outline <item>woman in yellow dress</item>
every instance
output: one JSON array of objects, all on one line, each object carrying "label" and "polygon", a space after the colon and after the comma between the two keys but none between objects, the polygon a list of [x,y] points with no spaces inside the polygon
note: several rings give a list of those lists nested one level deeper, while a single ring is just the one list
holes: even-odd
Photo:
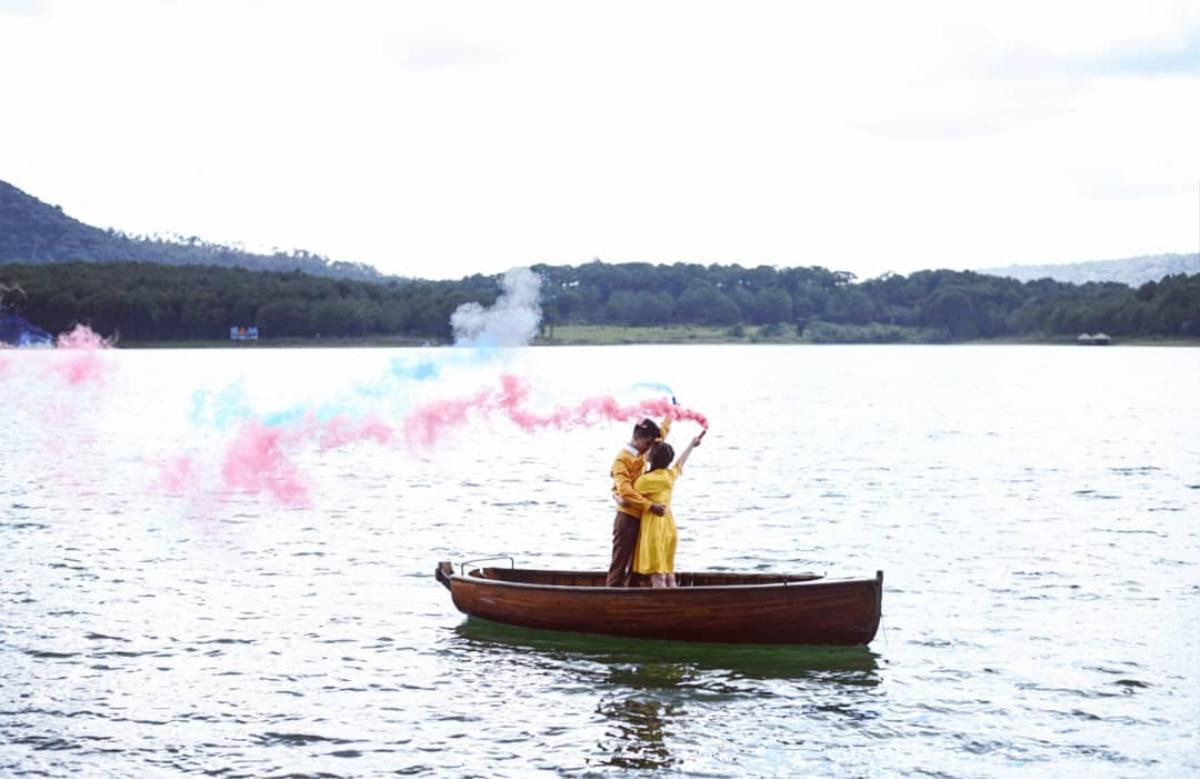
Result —
[{"label": "woman in yellow dress", "polygon": [[637,573],[650,576],[652,587],[675,587],[674,560],[677,543],[677,530],[670,505],[673,487],[693,449],[698,446],[707,431],[705,430],[694,438],[673,466],[674,450],[668,443],[660,442],[652,447],[648,456],[648,470],[634,482],[634,489],[652,502],[667,507],[663,515],[657,515],[648,509],[643,512],[634,564],[634,569]]}]

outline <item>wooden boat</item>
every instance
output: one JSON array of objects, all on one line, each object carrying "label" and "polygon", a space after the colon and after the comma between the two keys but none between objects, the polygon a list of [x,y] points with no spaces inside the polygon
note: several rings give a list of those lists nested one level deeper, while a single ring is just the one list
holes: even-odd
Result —
[{"label": "wooden boat", "polygon": [[438,563],[435,578],[450,590],[455,607],[470,616],[515,626],[648,639],[751,644],[866,645],[875,637],[881,615],[882,571],[869,579],[828,579],[816,574],[744,574],[705,572],[675,574],[680,587],[672,588],[612,588],[604,586],[605,573],[487,567],[455,572],[450,562]]}]

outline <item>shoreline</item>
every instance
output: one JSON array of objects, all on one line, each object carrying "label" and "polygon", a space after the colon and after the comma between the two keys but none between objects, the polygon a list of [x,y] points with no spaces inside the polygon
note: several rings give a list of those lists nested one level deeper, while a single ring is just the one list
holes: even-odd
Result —
[{"label": "shoreline", "polygon": [[[726,328],[699,326],[637,327],[596,325],[572,325],[553,328],[553,336],[546,334],[534,338],[529,346],[546,347],[564,346],[697,345],[925,345],[945,346],[968,345],[1031,345],[1082,346],[1071,336],[1012,336],[955,340],[818,340],[791,332],[763,335],[759,327]],[[126,349],[184,349],[379,348],[447,347],[453,344],[439,339],[405,336],[361,336],[357,337],[302,337],[266,338],[254,341],[164,339],[160,340],[116,341],[116,347]],[[1115,337],[1107,348],[1125,346],[1200,347],[1200,339],[1180,336],[1136,336],[1127,338]]]}]

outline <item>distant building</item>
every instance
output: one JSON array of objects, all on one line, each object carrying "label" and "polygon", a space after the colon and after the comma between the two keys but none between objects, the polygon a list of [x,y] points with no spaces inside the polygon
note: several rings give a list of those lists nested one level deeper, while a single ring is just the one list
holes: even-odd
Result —
[{"label": "distant building", "polygon": [[259,336],[259,332],[257,326],[230,326],[230,339],[235,341],[258,340]]},{"label": "distant building", "polygon": [[1081,345],[1108,345],[1111,341],[1111,337],[1105,333],[1099,332],[1094,334],[1081,333],[1077,338],[1077,343]]}]

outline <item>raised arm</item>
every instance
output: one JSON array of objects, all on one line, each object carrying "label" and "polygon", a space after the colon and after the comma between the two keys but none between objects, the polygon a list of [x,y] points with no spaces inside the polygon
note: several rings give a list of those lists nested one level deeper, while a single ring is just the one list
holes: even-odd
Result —
[{"label": "raised arm", "polygon": [[677,460],[676,467],[681,470],[685,464],[694,448],[699,446],[704,436],[707,432],[707,428],[699,433],[689,444]]}]

